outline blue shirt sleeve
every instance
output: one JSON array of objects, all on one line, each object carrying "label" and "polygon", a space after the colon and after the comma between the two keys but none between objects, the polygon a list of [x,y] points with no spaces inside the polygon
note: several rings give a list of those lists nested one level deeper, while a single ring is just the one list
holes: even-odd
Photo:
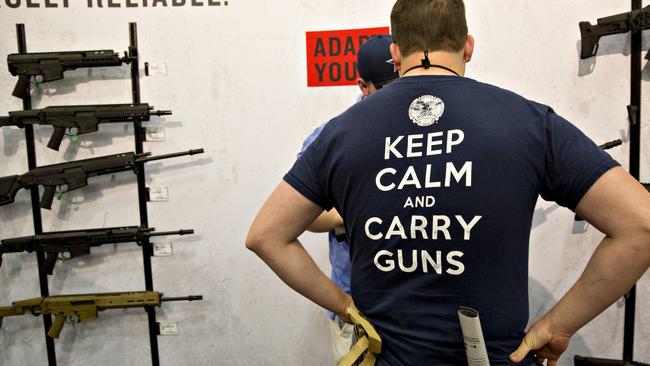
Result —
[{"label": "blue shirt sleeve", "polygon": [[545,172],[540,194],[545,200],[554,201],[567,208],[574,210],[588,189],[606,172],[619,164],[606,153],[598,148],[596,144],[573,125],[558,115],[550,107],[547,114],[545,130],[546,135]]},{"label": "blue shirt sleeve", "polygon": [[290,171],[284,176],[284,180],[300,193],[311,201],[327,211],[328,211],[334,206],[327,197],[326,190],[327,178],[322,168],[324,159],[326,155],[325,150],[325,143],[321,133],[327,124],[324,124],[318,128],[305,140],[302,151],[298,154],[298,159],[294,164]]},{"label": "blue shirt sleeve", "polygon": [[300,158],[311,144],[315,141],[320,134],[325,125],[326,124],[323,124],[315,129],[304,141],[302,147],[300,151],[297,155],[297,158]]}]

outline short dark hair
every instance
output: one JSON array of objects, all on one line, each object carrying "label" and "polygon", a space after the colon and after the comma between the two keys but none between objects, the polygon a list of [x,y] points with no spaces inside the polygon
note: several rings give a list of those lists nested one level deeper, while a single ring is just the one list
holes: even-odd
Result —
[{"label": "short dark hair", "polygon": [[408,56],[415,52],[422,51],[443,51],[456,52],[461,51],[464,47],[468,32],[463,0],[397,0],[391,12],[391,29],[394,42],[398,45],[403,57]]},{"label": "short dark hair", "polygon": [[396,79],[387,79],[389,80],[374,82],[366,82],[374,85],[375,89],[378,90],[394,81]]}]

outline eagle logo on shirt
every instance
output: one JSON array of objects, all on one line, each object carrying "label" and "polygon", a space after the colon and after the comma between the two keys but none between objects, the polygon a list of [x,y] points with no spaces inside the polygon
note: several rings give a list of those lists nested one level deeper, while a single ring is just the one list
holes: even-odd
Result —
[{"label": "eagle logo on shirt", "polygon": [[445,107],[444,103],[440,98],[430,95],[424,95],[415,99],[411,104],[409,108],[409,117],[416,125],[424,127],[429,126],[437,122],[443,114]]}]

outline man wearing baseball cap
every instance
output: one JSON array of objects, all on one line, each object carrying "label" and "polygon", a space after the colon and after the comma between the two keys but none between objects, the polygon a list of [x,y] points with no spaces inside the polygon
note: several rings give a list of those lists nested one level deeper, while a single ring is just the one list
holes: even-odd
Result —
[{"label": "man wearing baseball cap", "polygon": [[[399,76],[393,65],[390,53],[390,46],[392,39],[390,35],[379,35],[371,38],[364,43],[359,49],[357,59],[357,67],[359,75],[358,82],[364,96],[368,96]],[[369,94],[365,92],[364,83],[369,90]]]},{"label": "man wearing baseball cap", "polygon": [[[357,82],[362,94],[359,98],[359,101],[373,94],[398,77],[398,73],[393,66],[390,53],[390,46],[392,39],[390,35],[379,35],[371,38],[361,45],[357,54],[357,68],[359,76]],[[347,240],[338,241],[334,233],[334,229],[343,225],[343,221],[335,208],[318,217],[308,230],[315,232],[329,232],[329,257],[332,269],[331,278],[336,285],[346,293],[350,294],[350,277],[351,269],[349,253],[349,244]],[[352,341],[353,326],[344,322],[334,313],[328,310],[328,316],[330,320],[330,332],[333,355],[337,364],[349,351]],[[326,123],[317,128],[305,140],[301,150],[298,154],[298,159],[319,135]]]}]

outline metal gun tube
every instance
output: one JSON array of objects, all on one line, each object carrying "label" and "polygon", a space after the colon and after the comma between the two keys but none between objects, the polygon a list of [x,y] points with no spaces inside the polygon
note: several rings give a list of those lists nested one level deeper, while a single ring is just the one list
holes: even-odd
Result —
[{"label": "metal gun tube", "polygon": [[163,302],[184,301],[196,301],[203,300],[203,296],[201,295],[189,295],[191,296],[183,297],[161,297],[160,301]]},{"label": "metal gun tube", "polygon": [[137,162],[147,162],[166,159],[171,158],[189,155],[192,155],[204,153],[204,148],[194,149],[183,152],[154,156],[150,156],[151,153],[140,154],[136,159]]}]

